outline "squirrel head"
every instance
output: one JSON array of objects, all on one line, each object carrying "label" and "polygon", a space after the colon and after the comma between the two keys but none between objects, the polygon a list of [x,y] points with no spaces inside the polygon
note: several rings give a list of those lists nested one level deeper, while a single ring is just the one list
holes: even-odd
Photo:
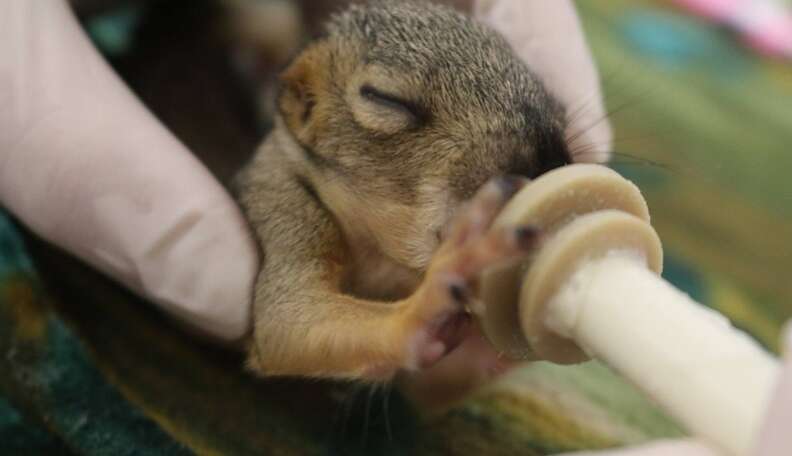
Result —
[{"label": "squirrel head", "polygon": [[330,19],[325,34],[307,46],[281,75],[281,87],[277,102],[281,120],[297,145],[293,163],[350,236],[362,235],[374,240],[385,254],[400,263],[418,270],[425,268],[440,239],[438,234],[456,209],[487,180],[498,175],[514,174],[532,177],[571,161],[564,134],[566,125],[564,109],[498,33],[452,9],[427,2],[381,1],[351,7]]}]

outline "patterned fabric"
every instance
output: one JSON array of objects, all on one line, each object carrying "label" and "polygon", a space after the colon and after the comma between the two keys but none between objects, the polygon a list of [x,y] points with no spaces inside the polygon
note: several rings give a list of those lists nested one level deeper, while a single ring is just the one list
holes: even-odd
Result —
[{"label": "patterned fabric", "polygon": [[[73,261],[26,235],[6,217],[0,217],[0,454],[178,455],[183,454],[440,454],[537,455],[584,448],[597,448],[681,435],[681,430],[613,372],[595,362],[569,368],[541,363],[528,365],[440,417],[420,417],[395,393],[385,388],[370,390],[329,383],[254,379],[241,370],[241,357],[234,352],[207,345],[187,335],[150,306]],[[792,315],[792,247],[792,191],[787,181],[790,168],[792,68],[741,52],[717,29],[652,1],[579,1],[580,12],[603,76],[616,133],[615,167],[638,183],[644,191],[667,252],[666,277],[701,302],[720,310],[774,351],[781,324]]]}]

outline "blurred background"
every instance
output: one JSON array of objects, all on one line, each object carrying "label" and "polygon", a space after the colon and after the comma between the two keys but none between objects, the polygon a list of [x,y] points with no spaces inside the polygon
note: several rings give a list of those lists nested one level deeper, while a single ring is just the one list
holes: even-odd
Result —
[{"label": "blurred background", "polygon": [[[316,454],[538,454],[632,443],[682,434],[678,427],[605,367],[594,363],[569,368],[534,362],[442,416],[421,419],[390,389],[352,389],[319,383],[257,381],[240,372],[240,355],[191,339],[135,297],[33,238],[10,220],[0,216],[0,353],[0,454]],[[773,351],[781,328],[792,313],[792,1],[667,0],[579,0],[576,4],[601,75],[609,116],[615,130],[613,167],[635,181],[645,194],[667,253],[666,277],[698,301],[718,309]],[[79,13],[84,27],[117,71],[157,116],[225,182],[252,153],[267,127],[257,114],[257,94],[241,65],[223,5],[209,0],[154,0],[147,2],[83,2]],[[302,1],[307,30],[314,30],[336,1]],[[281,63],[257,59],[254,70],[264,77],[273,74]]]}]

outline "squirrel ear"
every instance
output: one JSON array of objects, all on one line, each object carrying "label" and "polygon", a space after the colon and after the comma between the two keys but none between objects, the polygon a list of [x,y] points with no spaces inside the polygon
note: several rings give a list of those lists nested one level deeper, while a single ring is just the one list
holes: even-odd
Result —
[{"label": "squirrel ear", "polygon": [[280,77],[281,87],[278,97],[278,108],[289,130],[302,142],[308,143],[312,142],[313,134],[311,127],[318,92],[321,87],[322,82],[323,66],[321,60],[322,51],[315,46],[302,52],[294,62],[290,64]]}]

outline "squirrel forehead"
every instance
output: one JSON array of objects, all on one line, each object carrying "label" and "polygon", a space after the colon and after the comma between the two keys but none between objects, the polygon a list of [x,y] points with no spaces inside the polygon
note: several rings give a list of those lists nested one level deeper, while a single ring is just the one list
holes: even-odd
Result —
[{"label": "squirrel forehead", "polygon": [[[391,69],[395,75],[402,75],[426,85],[426,89],[438,90],[447,95],[463,94],[468,102],[480,101],[485,105],[493,101],[522,103],[527,97],[542,101],[547,97],[541,85],[527,67],[512,51],[508,43],[496,32],[458,12],[447,7],[427,2],[401,1],[377,1],[367,5],[355,5],[333,18],[328,26],[329,36],[352,39],[362,44],[362,63]],[[498,106],[499,110],[515,106]]]}]

